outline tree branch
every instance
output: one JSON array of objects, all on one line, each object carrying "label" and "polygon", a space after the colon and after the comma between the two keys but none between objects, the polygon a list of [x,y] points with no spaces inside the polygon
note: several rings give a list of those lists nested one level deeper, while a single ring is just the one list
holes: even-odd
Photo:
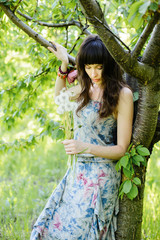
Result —
[{"label": "tree branch", "polygon": [[129,52],[131,51],[129,47],[115,34],[109,29],[108,25],[106,25],[95,16],[93,17],[104,26],[107,30],[108,31],[120,42],[123,44],[121,45],[123,45],[127,48]]},{"label": "tree branch", "polygon": [[[36,42],[40,43],[43,47],[47,48],[48,47],[54,47],[52,48],[56,49],[54,45],[50,42],[44,38],[39,34],[36,32],[22,21],[7,7],[5,6],[1,3],[0,2],[0,6],[5,13],[12,22],[26,33],[29,37],[33,38]],[[69,61],[74,64],[75,64],[75,58],[71,56],[68,54]]]},{"label": "tree branch", "polygon": [[141,61],[144,63],[145,63],[151,66],[160,66],[160,23],[156,25],[154,29],[151,37],[147,46],[145,50]]},{"label": "tree branch", "polygon": [[58,28],[63,27],[76,26],[83,31],[83,33],[87,34],[85,35],[90,35],[91,33],[87,30],[87,26],[84,26],[79,22],[72,19],[70,22],[58,23],[49,23],[42,21],[36,20],[30,16],[26,14],[24,14],[20,11],[19,10],[16,12],[27,20],[35,22],[40,25],[42,26],[51,27]]},{"label": "tree branch", "polygon": [[13,11],[14,13],[21,2],[23,0],[19,0],[19,1],[15,7]]},{"label": "tree branch", "polygon": [[139,39],[134,47],[134,48],[131,54],[133,55],[131,56],[135,59],[137,59],[138,55],[139,56],[142,49],[146,41],[150,34],[153,30],[154,27],[158,21],[160,17],[160,13],[158,12],[156,12],[150,21],[146,26],[139,38]]}]

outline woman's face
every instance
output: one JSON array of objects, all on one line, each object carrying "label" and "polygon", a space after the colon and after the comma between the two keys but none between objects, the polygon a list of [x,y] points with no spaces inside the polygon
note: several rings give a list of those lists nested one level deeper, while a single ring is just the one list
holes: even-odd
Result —
[{"label": "woman's face", "polygon": [[86,64],[85,66],[85,70],[88,75],[93,83],[98,84],[96,85],[100,85],[102,81],[102,71],[103,65],[101,64]]}]

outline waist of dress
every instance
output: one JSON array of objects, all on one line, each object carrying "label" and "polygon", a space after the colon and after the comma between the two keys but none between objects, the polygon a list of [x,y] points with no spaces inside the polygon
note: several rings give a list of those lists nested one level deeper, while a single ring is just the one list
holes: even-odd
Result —
[{"label": "waist of dress", "polygon": [[77,162],[87,162],[102,163],[113,163],[113,160],[105,158],[98,157],[91,154],[77,154]]}]

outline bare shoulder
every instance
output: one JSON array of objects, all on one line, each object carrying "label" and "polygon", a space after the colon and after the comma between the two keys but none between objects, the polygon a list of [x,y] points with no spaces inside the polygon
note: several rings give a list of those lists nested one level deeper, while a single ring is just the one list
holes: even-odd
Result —
[{"label": "bare shoulder", "polygon": [[120,92],[119,98],[120,102],[121,100],[124,101],[133,100],[133,94],[130,88],[126,87],[123,87]]},{"label": "bare shoulder", "polygon": [[75,85],[77,86],[74,86],[68,89],[67,91],[72,93],[71,101],[72,100],[76,100],[74,99],[78,98],[79,95],[81,91],[81,86],[79,85]]},{"label": "bare shoulder", "polygon": [[119,110],[121,111],[122,109],[127,110],[127,108],[132,108],[133,106],[133,95],[131,90],[127,87],[123,87],[120,92],[118,104],[117,108],[118,106],[118,112]]}]

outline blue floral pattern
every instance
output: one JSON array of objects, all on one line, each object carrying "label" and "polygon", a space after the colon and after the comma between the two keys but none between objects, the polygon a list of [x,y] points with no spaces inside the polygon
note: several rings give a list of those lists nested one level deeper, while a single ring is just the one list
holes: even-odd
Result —
[{"label": "blue floral pattern", "polygon": [[[77,161],[74,168],[69,168],[66,174],[54,191],[50,197],[44,209],[35,224],[31,236],[31,240],[89,240],[115,240],[116,222],[116,217],[118,213],[118,190],[120,182],[120,172],[115,171],[115,162],[109,159],[97,157],[90,154],[77,154]],[[74,138],[77,139],[94,144],[106,146],[107,145],[113,146],[113,132],[116,127],[116,121],[112,115],[104,119],[100,119],[98,113],[100,102],[91,100],[87,106],[79,112],[78,117],[74,112]]]}]

